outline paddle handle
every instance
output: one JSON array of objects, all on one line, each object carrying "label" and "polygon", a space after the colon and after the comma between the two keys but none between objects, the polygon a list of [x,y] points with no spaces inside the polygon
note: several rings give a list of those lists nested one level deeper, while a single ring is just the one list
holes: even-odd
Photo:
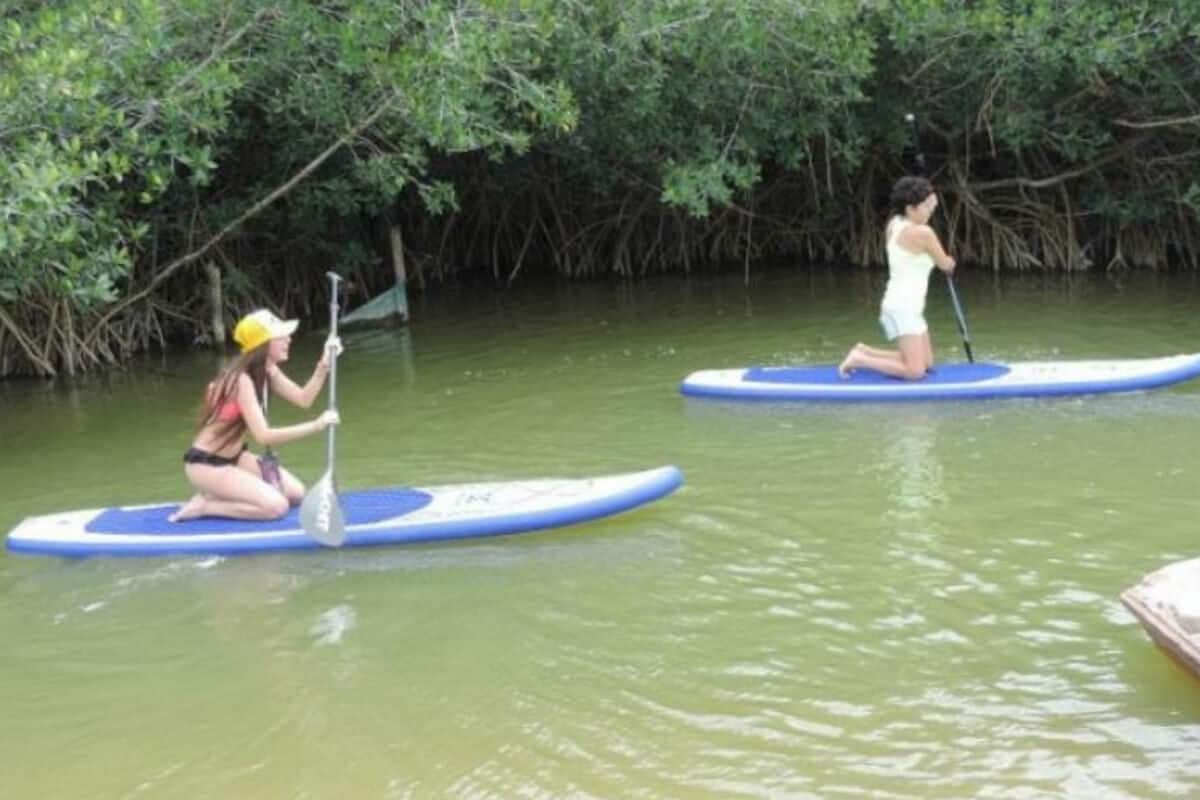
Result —
[{"label": "paddle handle", "polygon": [[[339,304],[339,283],[343,280],[337,273],[330,271],[326,273],[330,281],[330,337],[336,337],[338,328]],[[329,411],[336,411],[337,355],[336,349],[330,348],[326,354],[329,359],[330,368],[328,383]],[[328,469],[332,474],[335,454],[335,425],[329,425],[327,429],[327,459]]]},{"label": "paddle handle", "polygon": [[914,161],[916,168],[916,175],[925,176],[927,171],[925,157],[923,152],[920,147],[920,140],[919,131],[915,115],[911,113],[907,113],[904,118],[910,126],[914,151]]}]

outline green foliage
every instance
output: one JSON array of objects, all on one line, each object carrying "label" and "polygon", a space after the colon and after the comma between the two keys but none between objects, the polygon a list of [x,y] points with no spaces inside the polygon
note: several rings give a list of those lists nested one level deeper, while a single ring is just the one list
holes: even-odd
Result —
[{"label": "green foliage", "polygon": [[272,23],[270,34],[259,41],[239,112],[257,123],[239,127],[225,143],[231,152],[253,152],[263,155],[235,173],[224,174],[211,192],[226,201],[240,194],[243,207],[294,172],[383,98],[395,96],[394,111],[386,115],[334,165],[309,179],[294,192],[287,207],[277,210],[264,222],[283,238],[302,237],[316,245],[319,259],[338,264],[348,255],[342,233],[349,219],[382,214],[410,189],[432,215],[457,208],[455,186],[431,173],[432,161],[477,152],[498,163],[527,152],[536,137],[556,137],[575,129],[577,112],[573,97],[564,82],[544,79],[538,72],[549,18],[535,21],[501,3],[468,4],[445,2],[396,3],[391,0],[359,0],[334,7],[292,0]]},{"label": "green foliage", "polygon": [[[896,0],[881,17],[881,25],[897,52],[898,73],[915,75],[908,87],[915,103],[953,138],[964,141],[985,130],[990,151],[1039,151],[1060,162],[1073,163],[1094,158],[1115,142],[1114,117],[1139,108],[1164,113],[1186,96],[1163,91],[1173,82],[1195,85],[1195,58],[1191,56],[1185,7],[1145,0],[1116,4],[1100,0],[994,0],[943,2],[928,0]],[[1198,10],[1191,9],[1192,25]]]},{"label": "green foliage", "polygon": [[[780,255],[871,260],[878,197],[902,166],[910,138],[903,114],[916,112],[936,178],[953,206],[975,216],[961,254],[1014,263],[1075,264],[1082,241],[1097,253],[1129,230],[1163,248],[1145,264],[1173,255],[1197,262],[1200,158],[1193,144],[1200,103],[1200,5],[1137,0],[679,0],[55,0],[9,4],[0,27],[0,305],[29,308],[28,325],[42,344],[24,346],[43,370],[61,305],[106,321],[106,312],[221,231],[237,227],[211,256],[224,266],[232,299],[299,298],[331,264],[371,274],[386,253],[386,225],[403,220],[406,242],[451,274],[458,265],[513,277],[527,260],[568,272],[646,269],[652,257],[664,268],[759,254],[763,239]],[[201,319],[197,273],[183,270],[159,292],[175,319]],[[1057,243],[1028,221],[1070,217]]]},{"label": "green foliage", "polygon": [[367,139],[355,144],[353,155],[307,184],[293,205],[306,226],[328,214],[345,216],[383,208],[408,185],[417,185],[435,210],[450,208],[455,202],[446,183],[423,183],[431,151],[448,154],[482,150],[498,160],[525,152],[538,132],[568,133],[576,122],[574,100],[563,83],[541,82],[528,73],[540,56],[543,32],[506,11],[441,2],[401,3],[367,0],[335,5],[286,0],[265,7],[251,0],[73,0],[15,14],[0,26],[0,138],[6,156],[0,173],[0,293],[13,299],[30,292],[65,296],[82,306],[113,299],[116,287],[129,277],[149,232],[145,218],[174,219],[209,231],[228,221],[313,158],[385,97],[397,95],[396,113],[385,117]]},{"label": "green foliage", "polygon": [[[872,73],[872,40],[853,24],[860,4],[849,0],[798,3],[793,0],[637,0],[631,2],[556,2],[561,19],[548,54],[554,73],[562,76],[580,99],[581,121],[576,133],[557,150],[560,158],[589,173],[599,193],[611,191],[614,183],[661,185],[663,201],[701,217],[730,203],[736,193],[746,191],[758,181],[763,163],[776,162],[793,170],[810,158],[814,142],[829,138],[851,143],[852,109],[863,100],[862,81]],[[849,146],[838,152],[839,161],[851,169],[862,150]]]},{"label": "green foliage", "polygon": [[207,183],[215,166],[211,145],[225,130],[229,99],[238,82],[226,68],[193,69],[212,37],[203,3],[174,3],[168,11],[152,0],[90,0],[86,2],[54,3],[8,17],[0,27],[0,142],[6,157],[0,163],[0,291],[7,300],[30,294],[60,295],[83,307],[110,300],[132,268],[135,251],[150,233],[140,211],[158,202],[173,182],[184,176],[195,185]]},{"label": "green foliage", "polygon": [[735,190],[749,190],[759,178],[758,165],[751,163],[740,163],[712,155],[706,158],[700,158],[687,164],[669,160],[664,164],[663,188],[663,198],[666,203],[683,208],[696,217],[705,217],[713,206],[724,207],[733,202]]}]

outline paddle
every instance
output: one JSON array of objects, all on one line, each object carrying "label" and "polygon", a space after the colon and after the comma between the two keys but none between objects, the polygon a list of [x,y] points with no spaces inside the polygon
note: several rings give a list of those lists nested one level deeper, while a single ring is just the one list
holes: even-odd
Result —
[{"label": "paddle", "polygon": [[[970,363],[975,363],[964,313],[955,286],[952,275],[944,272],[957,323],[963,343],[964,349]],[[919,133],[914,113],[906,113],[905,118],[911,128],[915,155],[914,159],[918,174],[922,176],[926,175],[926,164],[924,155],[920,147]]]},{"label": "paddle", "polygon": [[963,310],[960,303],[952,276],[946,272],[947,285],[956,317],[957,324],[962,338],[964,348],[969,362],[974,363],[973,355],[968,331]]},{"label": "paddle", "polygon": [[[335,425],[327,427],[327,470],[304,497],[300,510],[300,522],[305,533],[323,545],[334,547],[340,546],[346,539],[343,513],[338,499],[334,478],[335,440]],[[330,337],[337,336],[338,310],[338,283],[342,280],[335,272],[327,272],[331,287],[330,312]],[[328,392],[330,412],[336,410],[336,374],[337,352],[332,348],[326,352],[330,362]]]}]

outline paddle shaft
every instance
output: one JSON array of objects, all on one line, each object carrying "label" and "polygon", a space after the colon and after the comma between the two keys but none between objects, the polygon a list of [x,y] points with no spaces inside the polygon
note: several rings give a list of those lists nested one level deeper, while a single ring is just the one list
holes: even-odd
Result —
[{"label": "paddle shaft", "polygon": [[966,325],[964,313],[960,303],[952,276],[946,273],[947,285],[966,354],[970,363],[974,363],[974,359],[968,331]]},{"label": "paddle shaft", "polygon": [[[954,283],[953,277],[949,272],[944,272],[950,297],[966,355],[970,363],[974,363],[974,359],[965,317]],[[924,154],[920,146],[920,138],[915,115],[908,113],[905,120],[910,124],[915,155],[914,160],[917,170],[917,175],[926,176],[926,162]]]},{"label": "paddle shaft", "polygon": [[[338,295],[338,284],[341,279],[335,272],[326,273],[331,283],[330,318],[330,337],[336,337],[338,328],[338,314],[339,310]],[[327,356],[330,360],[328,407],[331,412],[336,410],[337,351],[327,351]],[[335,456],[335,425],[329,425],[327,429],[327,471],[332,474]]]},{"label": "paddle shaft", "polygon": [[[346,539],[343,515],[338,499],[334,479],[335,441],[335,425],[328,425],[327,430],[327,470],[305,496],[300,508],[300,521],[305,532],[323,545],[334,547],[340,546]],[[335,273],[329,271],[328,276],[331,282],[330,321],[330,338],[336,336],[338,315],[338,282],[342,279]],[[336,379],[337,349],[328,347],[324,356],[329,359],[329,411],[336,411]]]}]

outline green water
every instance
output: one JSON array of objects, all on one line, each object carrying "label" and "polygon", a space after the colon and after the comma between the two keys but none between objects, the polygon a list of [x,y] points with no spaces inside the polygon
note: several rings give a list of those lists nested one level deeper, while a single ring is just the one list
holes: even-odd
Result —
[{"label": "green water", "polygon": [[[344,488],[598,474],[676,463],[688,480],[675,496],[622,517],[567,530],[475,543],[256,557],[69,561],[0,555],[0,785],[6,798],[269,798],[1184,797],[1200,795],[1200,687],[1155,649],[1115,596],[1149,570],[1198,553],[1200,382],[1136,396],[888,407],[736,405],[682,399],[677,381],[695,368],[837,360],[855,339],[879,340],[873,319],[880,274],[759,277],[748,290],[734,280],[586,286],[416,298],[412,331],[348,334],[340,372],[339,482]],[[149,360],[126,373],[64,385],[0,384],[0,532],[29,514],[185,497],[179,460],[213,356],[197,354]],[[1075,280],[968,276],[960,281],[978,357],[1012,360],[1163,355],[1200,350],[1199,282],[1189,276]],[[929,313],[940,355],[954,357],[957,338],[944,294],[934,285]],[[284,447],[285,462],[310,481],[324,468],[323,440]],[[321,339],[315,334],[297,341],[289,371],[306,375]]]}]

